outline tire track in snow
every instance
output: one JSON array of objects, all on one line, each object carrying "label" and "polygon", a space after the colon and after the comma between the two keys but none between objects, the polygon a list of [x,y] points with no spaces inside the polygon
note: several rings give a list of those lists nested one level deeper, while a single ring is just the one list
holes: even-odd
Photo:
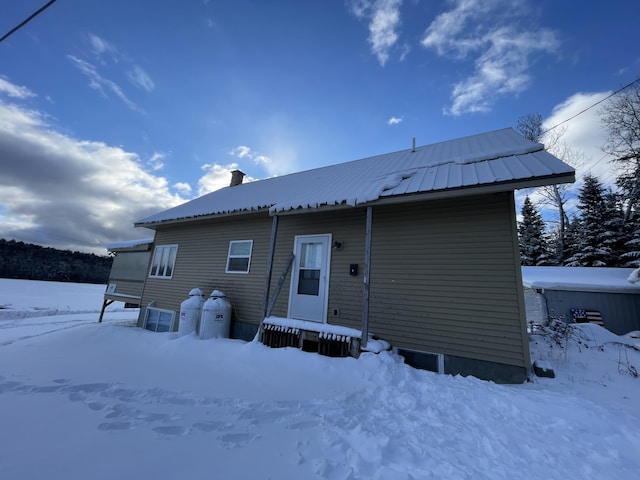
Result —
[{"label": "tire track in snow", "polygon": [[67,325],[66,327],[58,328],[50,330],[29,335],[22,336],[0,342],[0,347],[6,346],[22,341],[27,340],[62,331],[70,329],[89,324],[93,324],[97,322],[93,321],[89,321],[75,322],[71,325],[68,326],[69,322],[53,322],[49,323],[45,322],[31,325],[27,325],[36,327],[40,326],[59,325],[57,324]]}]

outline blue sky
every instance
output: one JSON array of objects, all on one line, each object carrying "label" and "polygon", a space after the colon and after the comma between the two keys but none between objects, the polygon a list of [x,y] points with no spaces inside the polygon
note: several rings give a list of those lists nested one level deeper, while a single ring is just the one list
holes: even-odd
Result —
[{"label": "blue sky", "polygon": [[[424,0],[288,1],[202,1],[60,0],[0,44],[0,237],[77,250],[104,252],[105,243],[148,236],[150,232],[131,228],[134,221],[228,184],[230,170],[238,168],[255,180],[411,147],[412,136],[421,145],[515,125],[519,116],[540,112],[550,127],[640,76],[640,54],[636,40],[640,5],[635,1]],[[609,182],[615,177],[599,149],[604,137],[596,107],[564,125],[563,142],[586,158],[577,168],[579,176],[591,171]],[[5,33],[41,6],[46,0],[0,0],[0,35]]]}]

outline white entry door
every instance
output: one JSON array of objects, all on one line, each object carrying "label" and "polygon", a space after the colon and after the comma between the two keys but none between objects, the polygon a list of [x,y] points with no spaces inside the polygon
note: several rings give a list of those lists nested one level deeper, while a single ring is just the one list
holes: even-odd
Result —
[{"label": "white entry door", "polygon": [[289,299],[289,318],[321,322],[326,322],[328,294],[331,234],[321,235],[295,236],[294,261],[291,280],[291,287]]}]

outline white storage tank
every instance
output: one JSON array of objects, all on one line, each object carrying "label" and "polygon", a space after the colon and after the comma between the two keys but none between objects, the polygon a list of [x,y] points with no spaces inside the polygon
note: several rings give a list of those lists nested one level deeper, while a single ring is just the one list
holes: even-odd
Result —
[{"label": "white storage tank", "polygon": [[200,339],[221,338],[228,338],[230,334],[231,317],[232,309],[231,305],[226,299],[226,295],[222,292],[218,290],[213,290],[209,299],[203,304],[200,323]]},{"label": "white storage tank", "polygon": [[178,327],[178,335],[181,336],[187,335],[196,332],[201,314],[201,310],[204,302],[204,296],[202,290],[198,288],[194,288],[189,293],[189,298],[185,300],[181,303]]}]

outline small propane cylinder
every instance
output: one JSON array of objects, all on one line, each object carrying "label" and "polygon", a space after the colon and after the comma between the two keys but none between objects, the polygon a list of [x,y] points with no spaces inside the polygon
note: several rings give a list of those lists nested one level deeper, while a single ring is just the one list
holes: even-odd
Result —
[{"label": "small propane cylinder", "polygon": [[230,334],[231,315],[232,309],[231,305],[226,299],[226,295],[222,292],[218,290],[213,290],[209,299],[203,304],[200,323],[200,339],[219,338],[228,338]]},{"label": "small propane cylinder", "polygon": [[197,324],[200,318],[202,306],[204,302],[204,296],[200,288],[194,288],[189,293],[189,298],[185,300],[181,303],[178,327],[178,335],[181,336],[188,335],[195,332],[197,328]]}]

